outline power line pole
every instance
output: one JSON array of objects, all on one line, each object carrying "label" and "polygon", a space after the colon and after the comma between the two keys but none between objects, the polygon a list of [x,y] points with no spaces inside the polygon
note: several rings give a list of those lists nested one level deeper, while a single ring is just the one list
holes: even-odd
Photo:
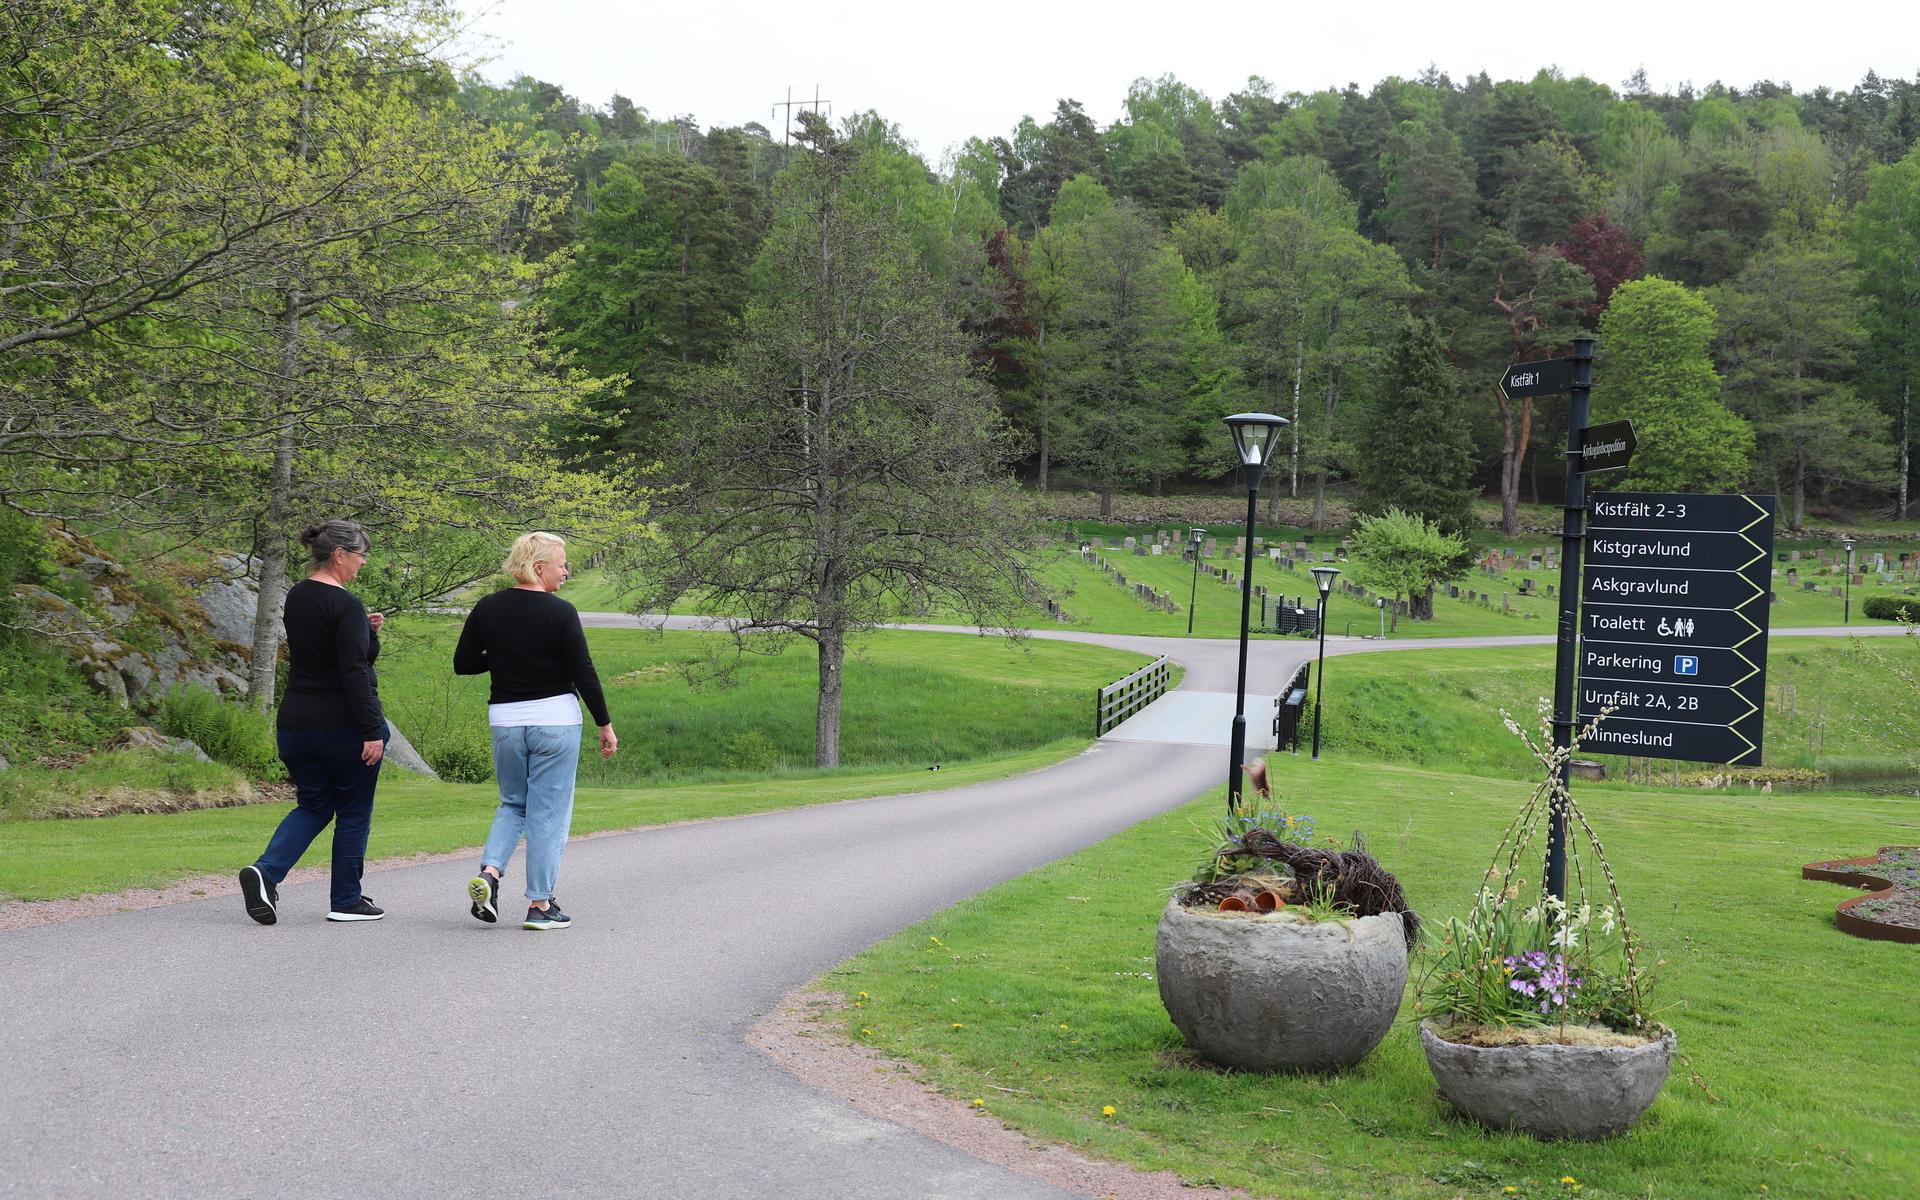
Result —
[{"label": "power line pole", "polygon": [[793,100],[791,85],[787,89],[787,99],[782,102],[775,102],[770,109],[770,120],[776,111],[785,109],[783,124],[783,149],[790,149],[790,135],[792,110],[797,106],[804,110],[810,110],[818,112],[823,104],[830,105],[832,100],[822,100],[819,93],[821,88],[816,83],[812,102],[804,100],[797,101]]}]

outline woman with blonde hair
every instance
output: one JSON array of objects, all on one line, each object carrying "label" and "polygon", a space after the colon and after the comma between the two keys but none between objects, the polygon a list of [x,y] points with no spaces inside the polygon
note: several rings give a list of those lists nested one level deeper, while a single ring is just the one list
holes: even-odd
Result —
[{"label": "woman with blonde hair", "polygon": [[457,675],[490,674],[489,720],[500,800],[482,855],[480,872],[467,884],[472,915],[489,924],[497,921],[498,882],[523,834],[526,839],[526,897],[530,904],[523,928],[538,930],[565,928],[571,920],[554,899],[554,888],[569,832],[582,730],[582,698],[599,729],[599,752],[608,759],[617,751],[617,740],[576,609],[552,594],[569,576],[564,539],[552,533],[531,532],[516,539],[501,569],[517,583],[480,599],[467,617],[453,656]]}]

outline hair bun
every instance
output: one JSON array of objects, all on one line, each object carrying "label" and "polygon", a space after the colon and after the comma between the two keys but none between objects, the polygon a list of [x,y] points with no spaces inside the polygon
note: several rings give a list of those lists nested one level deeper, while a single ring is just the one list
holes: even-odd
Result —
[{"label": "hair bun", "polygon": [[328,522],[316,522],[307,526],[299,536],[300,543],[311,548],[326,530]]}]

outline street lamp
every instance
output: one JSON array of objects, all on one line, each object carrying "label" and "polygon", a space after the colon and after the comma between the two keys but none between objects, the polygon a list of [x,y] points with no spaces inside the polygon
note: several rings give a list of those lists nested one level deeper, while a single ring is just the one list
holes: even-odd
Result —
[{"label": "street lamp", "polygon": [[1190,532],[1190,541],[1192,549],[1193,571],[1189,610],[1189,635],[1193,634],[1194,624],[1195,606],[1197,602],[1197,576],[1203,542],[1207,531],[1200,527],[1193,527]]},{"label": "street lamp", "polygon": [[1236,454],[1241,465],[1248,496],[1245,533],[1236,711],[1232,727],[1228,789],[1228,810],[1230,815],[1238,812],[1241,793],[1241,774],[1245,751],[1245,699],[1248,653],[1254,525],[1259,484],[1278,430],[1289,423],[1285,418],[1266,413],[1243,413],[1223,418],[1233,436]]},{"label": "street lamp", "polygon": [[1313,566],[1311,571],[1319,592],[1319,614],[1317,622],[1319,637],[1319,656],[1318,678],[1316,690],[1312,759],[1318,760],[1320,749],[1321,716],[1324,694],[1324,653],[1326,630],[1326,611],[1329,594],[1335,578],[1340,572],[1338,568],[1330,566]]},{"label": "street lamp", "polygon": [[1847,558],[1843,605],[1843,624],[1850,624],[1850,599],[1851,579],[1854,572],[1854,559],[1855,541],[1850,538],[1843,538],[1843,545]]}]

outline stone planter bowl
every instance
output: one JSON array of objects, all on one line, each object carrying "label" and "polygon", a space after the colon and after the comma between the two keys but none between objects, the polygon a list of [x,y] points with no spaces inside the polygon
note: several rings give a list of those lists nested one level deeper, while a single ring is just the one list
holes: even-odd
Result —
[{"label": "stone planter bowl", "polygon": [[1210,909],[1187,909],[1174,898],[1163,912],[1156,939],[1156,971],[1162,1002],[1195,1053],[1218,1065],[1256,1072],[1337,1070],[1358,1062],[1385,1037],[1398,1011],[1409,971],[1403,921],[1397,913],[1315,923],[1289,913],[1223,916]]},{"label": "stone planter bowl", "polygon": [[1625,1132],[1653,1102],[1668,1076],[1677,1038],[1667,1029],[1658,1039],[1631,1046],[1530,1045],[1478,1047],[1445,1040],[1430,1020],[1420,1023],[1421,1043],[1440,1090],[1458,1110],[1489,1128],[1518,1130],[1542,1139],[1596,1140]]}]

